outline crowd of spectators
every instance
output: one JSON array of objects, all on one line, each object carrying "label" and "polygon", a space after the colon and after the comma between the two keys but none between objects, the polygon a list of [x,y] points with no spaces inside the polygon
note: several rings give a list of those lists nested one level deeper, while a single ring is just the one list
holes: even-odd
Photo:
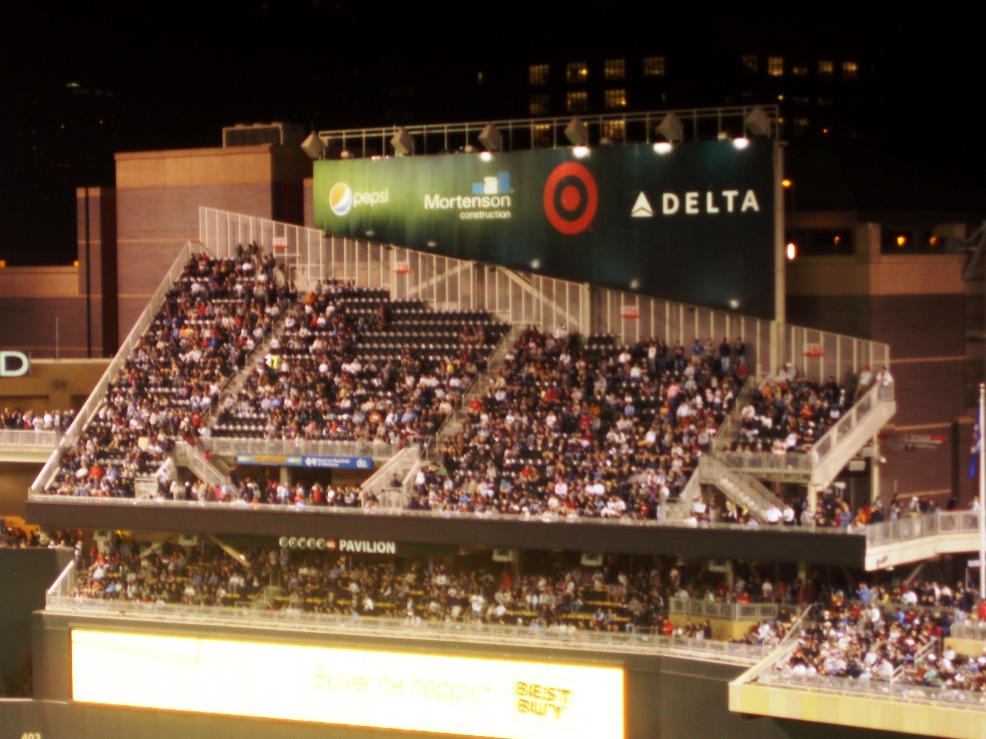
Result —
[{"label": "crowd of spectators", "polygon": [[655,340],[621,347],[604,337],[587,338],[561,328],[549,333],[532,326],[521,334],[507,354],[502,370],[488,381],[486,391],[468,402],[466,423],[462,431],[439,442],[434,463],[419,473],[410,507],[427,510],[621,518],[660,518],[669,500],[679,495],[702,454],[710,449],[716,430],[732,406],[736,393],[736,378],[700,351],[683,363],[676,349],[671,358],[657,352]]},{"label": "crowd of spectators", "polygon": [[75,412],[71,410],[61,410],[36,412],[32,410],[23,411],[19,408],[12,409],[7,407],[0,416],[0,428],[6,430],[29,431],[51,431],[62,433],[71,425]]},{"label": "crowd of spectators", "polygon": [[264,256],[254,244],[235,259],[215,259],[202,255],[191,257],[146,332],[138,339],[76,443],[64,453],[58,470],[47,491],[63,495],[103,497],[133,497],[135,477],[155,474],[180,438],[194,442],[226,383],[271,331],[273,321],[284,308],[288,290],[271,256]]},{"label": "crowd of spectators", "polygon": [[0,518],[0,548],[37,548],[74,547],[82,538],[82,532],[78,530],[56,530],[49,532],[36,527],[24,527],[13,521]]},{"label": "crowd of spectators", "polygon": [[[359,288],[350,282],[327,278],[301,299],[276,268],[275,260],[253,244],[231,259],[191,258],[149,329],[141,336],[76,444],[66,452],[48,490],[62,495],[132,497],[135,479],[159,474],[159,499],[375,507],[377,499],[361,491],[300,483],[285,487],[274,481],[234,475],[228,485],[211,485],[181,478],[165,465],[178,438],[192,443],[206,436],[259,437],[271,440],[325,440],[404,445],[429,443],[463,399],[506,327],[483,314],[452,316],[426,310],[420,302],[390,300],[386,291]],[[470,396],[461,431],[443,436],[414,482],[409,509],[540,516],[663,519],[712,443],[746,376],[746,348],[741,339],[668,344],[656,338],[621,347],[609,337],[586,337],[561,327],[549,332],[530,326],[507,352],[502,370],[489,377],[484,392]],[[800,377],[788,366],[759,386],[754,401],[743,407],[737,449],[783,446],[803,452],[848,406],[850,394],[832,379],[820,385]],[[848,526],[865,522],[834,498],[809,513],[800,501],[769,512],[767,524]],[[757,526],[757,518],[727,500],[698,500],[691,519]],[[220,393],[235,372],[247,369],[247,356],[270,335],[267,356],[251,365],[238,392]],[[284,314],[283,329],[272,334],[273,321]],[[882,511],[864,512],[866,520],[879,520]]]},{"label": "crowd of spectators", "polygon": [[[490,566],[473,558],[450,558],[349,555],[317,550],[294,550],[272,547],[242,550],[243,563],[212,544],[181,546],[167,543],[145,548],[129,537],[117,536],[100,546],[95,545],[79,560],[72,595],[78,599],[108,599],[179,605],[236,606],[359,617],[392,617],[413,625],[422,622],[470,622],[521,626],[559,631],[578,629],[658,634],[700,639],[709,637],[708,624],[687,622],[673,625],[666,605],[679,575],[671,563],[648,557],[640,564],[610,558],[601,567],[585,567],[561,556],[525,565],[522,573],[508,564]],[[746,642],[757,643],[769,633],[757,625]]]},{"label": "crowd of spectators", "polygon": [[842,416],[852,405],[854,397],[831,376],[822,384],[798,374],[791,364],[787,362],[775,375],[766,377],[759,385],[752,399],[740,409],[740,429],[732,446],[735,451],[776,453],[806,453]]},{"label": "crowd of spectators", "polygon": [[[459,406],[462,397],[494,347],[491,341],[475,341],[476,334],[461,316],[453,330],[463,332],[464,339],[431,354],[416,351],[416,346],[430,347],[437,335],[434,330],[418,332],[414,342],[405,334],[399,350],[386,356],[373,338],[394,336],[390,329],[404,312],[423,311],[423,303],[391,302],[385,291],[367,290],[336,280],[326,280],[288,310],[282,336],[273,339],[266,363],[258,364],[236,396],[226,396],[218,422],[209,432],[222,436],[373,442],[383,442],[398,446],[419,443],[433,436],[447,417]],[[495,339],[506,328],[485,317]],[[482,323],[475,327],[483,335]]]},{"label": "crowd of spectators", "polygon": [[842,590],[832,593],[812,608],[799,633],[797,646],[790,658],[773,668],[782,678],[819,676],[864,681],[884,681],[953,690],[986,691],[986,656],[963,656],[943,644],[953,622],[969,618],[978,600],[976,592],[959,584],[953,587],[932,582],[888,588],[861,583],[850,600]]},{"label": "crowd of spectators", "polygon": [[143,544],[119,534],[84,554],[78,549],[72,597],[189,606],[249,607],[260,610],[337,615],[352,618],[392,618],[411,626],[426,622],[502,624],[563,633],[576,630],[652,634],[699,640],[714,638],[711,619],[674,618],[670,612],[671,600],[701,599],[723,603],[774,603],[780,606],[777,617],[751,624],[746,635],[730,640],[771,649],[783,640],[797,610],[808,604],[808,615],[800,623],[797,646],[789,658],[773,667],[774,679],[820,676],[868,681],[894,681],[934,688],[984,691],[986,687],[986,657],[964,657],[943,645],[953,622],[983,616],[976,591],[960,583],[952,586],[931,581],[879,583],[834,591],[815,582],[773,581],[741,566],[729,581],[685,576],[675,561],[665,558],[605,557],[602,566],[592,567],[560,554],[534,553],[519,567],[474,557],[441,558],[342,554],[335,551],[258,547],[241,550],[236,558],[211,543]]},{"label": "crowd of spectators", "polygon": [[275,504],[292,506],[296,508],[317,507],[353,508],[366,511],[379,507],[379,500],[375,494],[355,484],[346,485],[303,480],[288,482],[270,477],[241,476],[234,470],[228,483],[213,485],[195,478],[166,480],[159,481],[157,487],[157,499],[164,500],[228,503],[243,505]]}]

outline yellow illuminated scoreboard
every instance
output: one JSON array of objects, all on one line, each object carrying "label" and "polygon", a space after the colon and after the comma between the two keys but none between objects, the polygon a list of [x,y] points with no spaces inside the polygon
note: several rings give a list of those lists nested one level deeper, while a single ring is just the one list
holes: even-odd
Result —
[{"label": "yellow illuminated scoreboard", "polygon": [[72,698],[79,702],[455,734],[516,739],[624,737],[624,672],[620,668],[335,648],[209,638],[180,637],[73,629],[72,634]]}]

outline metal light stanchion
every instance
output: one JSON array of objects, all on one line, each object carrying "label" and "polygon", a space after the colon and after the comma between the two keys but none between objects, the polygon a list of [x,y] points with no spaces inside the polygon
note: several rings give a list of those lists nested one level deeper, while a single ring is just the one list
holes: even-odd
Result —
[{"label": "metal light stanchion", "polygon": [[979,455],[979,598],[986,596],[986,441],[983,437],[983,431],[986,426],[982,425],[986,417],[986,383],[980,382],[979,387],[979,433],[977,454]]}]

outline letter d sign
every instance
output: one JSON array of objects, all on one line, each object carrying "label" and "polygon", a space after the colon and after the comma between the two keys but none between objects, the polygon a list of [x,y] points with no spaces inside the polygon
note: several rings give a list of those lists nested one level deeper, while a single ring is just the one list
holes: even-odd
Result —
[{"label": "letter d sign", "polygon": [[26,375],[28,373],[30,365],[28,356],[22,352],[14,351],[0,351],[0,377],[18,377]]}]

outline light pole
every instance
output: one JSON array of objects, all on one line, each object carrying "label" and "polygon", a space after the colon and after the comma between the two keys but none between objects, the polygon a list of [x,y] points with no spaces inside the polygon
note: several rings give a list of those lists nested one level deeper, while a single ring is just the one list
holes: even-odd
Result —
[{"label": "light pole", "polygon": [[983,438],[984,418],[986,418],[986,383],[980,383],[979,390],[978,427],[976,451],[978,471],[978,503],[979,553],[979,599],[983,599],[986,592],[986,510],[984,506],[986,494],[986,469],[982,468],[986,460],[986,445]]}]

